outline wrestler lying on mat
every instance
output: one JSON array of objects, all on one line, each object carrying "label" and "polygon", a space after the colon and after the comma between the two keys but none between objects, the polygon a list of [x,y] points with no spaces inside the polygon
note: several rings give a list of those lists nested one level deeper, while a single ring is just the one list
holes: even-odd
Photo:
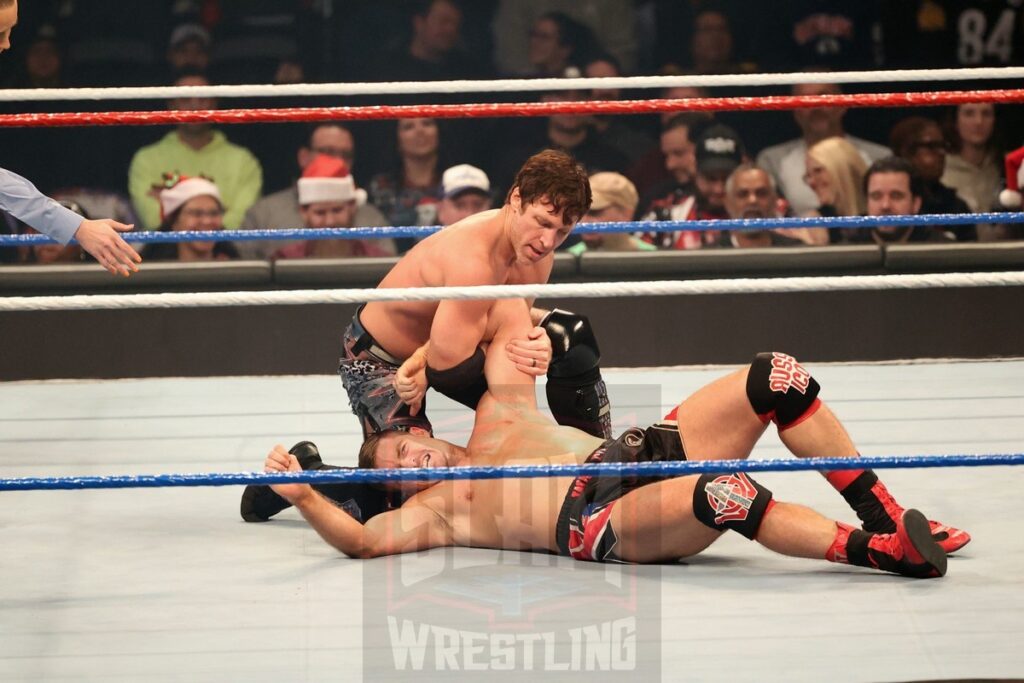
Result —
[{"label": "wrestler lying on mat", "polygon": [[[726,530],[734,530],[781,554],[853,564],[923,578],[945,574],[946,552],[932,533],[934,526],[950,551],[970,540],[965,533],[929,522],[919,511],[900,509],[870,471],[827,474],[854,506],[866,530],[830,520],[807,508],[773,500],[771,492],[743,473],[670,478],[514,478],[403,483],[397,485],[418,490],[400,508],[374,516],[364,526],[307,484],[275,485],[273,490],[293,504],[326,541],[351,557],[366,558],[450,545],[558,552],[582,560],[644,563],[676,560],[703,551]],[[477,408],[474,428],[466,448],[413,432],[382,433],[367,440],[360,452],[361,465],[388,468],[552,463],[618,462],[747,457],[770,419],[778,422],[783,442],[796,456],[852,456],[856,453],[842,425],[817,398],[818,385],[792,358],[779,354],[761,354],[751,366],[707,385],[675,409],[676,424],[657,424],[646,430],[631,429],[610,442],[569,427],[555,425],[537,411],[534,379],[515,368],[505,355],[504,344],[531,328],[528,311],[522,300],[501,300],[489,309],[486,336],[491,342],[484,367],[489,389]],[[265,459],[266,472],[301,471],[297,458],[279,445]]]}]

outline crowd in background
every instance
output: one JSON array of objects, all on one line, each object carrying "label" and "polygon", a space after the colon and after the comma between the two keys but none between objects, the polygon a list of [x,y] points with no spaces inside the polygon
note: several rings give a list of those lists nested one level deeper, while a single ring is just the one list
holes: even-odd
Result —
[{"label": "crowd in background", "polygon": [[[2,165],[30,177],[41,189],[85,215],[108,216],[149,231],[447,224],[502,202],[515,172],[528,156],[548,146],[568,151],[592,174],[595,203],[585,221],[711,219],[981,212],[1019,207],[1020,160],[1007,172],[1003,157],[1024,143],[1021,107],[969,104],[946,108],[843,109],[614,116],[557,115],[544,118],[242,125],[187,124],[171,128],[131,127],[0,130]],[[391,0],[134,0],[129,4],[96,0],[40,0],[22,4],[15,48],[0,58],[0,85],[7,88],[474,79],[484,78],[703,74],[1024,65],[1024,4],[1018,0],[788,1],[784,3],[680,0]],[[772,94],[822,95],[879,91],[883,87],[819,84],[777,88],[557,91],[484,95],[452,93],[391,97],[225,100],[180,98],[167,102],[17,102],[3,104],[3,112],[150,109],[194,110],[233,107],[639,99]],[[808,246],[866,242],[992,241],[1024,237],[1018,224],[867,230],[794,229],[734,234],[689,230],[574,237],[563,246],[570,251]],[[394,255],[412,247],[410,239],[372,241],[233,242],[153,245],[142,255],[148,259],[302,258]],[[2,261],[47,263],[78,260],[77,248],[0,249]],[[891,91],[1008,87],[1005,83],[931,83],[889,85]],[[0,232],[26,232],[12,217],[0,215]]]}]

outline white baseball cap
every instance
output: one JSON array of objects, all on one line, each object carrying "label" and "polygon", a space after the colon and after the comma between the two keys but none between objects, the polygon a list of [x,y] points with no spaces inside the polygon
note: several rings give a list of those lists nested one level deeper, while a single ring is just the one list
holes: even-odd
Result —
[{"label": "white baseball cap", "polygon": [[490,195],[490,184],[489,179],[485,172],[478,168],[468,164],[461,164],[449,168],[444,171],[442,178],[442,186],[445,198],[450,198],[467,191],[475,191],[486,195]]}]

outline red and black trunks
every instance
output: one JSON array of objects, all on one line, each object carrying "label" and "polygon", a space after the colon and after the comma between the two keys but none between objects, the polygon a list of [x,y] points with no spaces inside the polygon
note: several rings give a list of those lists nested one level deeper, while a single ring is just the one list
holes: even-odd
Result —
[{"label": "red and black trunks", "polygon": [[[625,494],[644,485],[663,480],[668,477],[595,477],[587,475],[575,478],[569,488],[559,514],[556,529],[556,540],[560,553],[581,560],[604,562],[622,562],[616,551],[618,539],[609,522],[611,512],[616,502]],[[589,456],[585,462],[619,462],[623,463],[677,461],[686,459],[676,425],[668,422],[653,425],[646,429],[630,428],[617,438],[606,442]]]}]

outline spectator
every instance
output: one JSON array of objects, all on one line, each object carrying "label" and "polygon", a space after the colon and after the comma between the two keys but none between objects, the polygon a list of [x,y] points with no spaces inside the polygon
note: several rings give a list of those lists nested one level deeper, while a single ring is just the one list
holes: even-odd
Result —
[{"label": "spectator", "polygon": [[867,167],[857,149],[845,139],[840,137],[830,137],[815,144],[807,151],[805,181],[817,197],[819,206],[808,215],[829,216],[846,216],[863,215],[866,204],[862,189],[862,183]]},{"label": "spectator", "polygon": [[734,43],[732,27],[728,15],[720,9],[709,7],[698,11],[694,17],[692,37],[690,43],[690,56],[692,60],[692,70],[699,74],[718,74],[743,72],[755,70],[752,64],[739,64],[734,57]]},{"label": "spectator", "polygon": [[[947,131],[951,152],[946,157],[945,169],[940,179],[942,184],[954,190],[973,212],[986,212],[992,210],[1002,183],[1002,175],[999,161],[1002,156],[995,141],[995,106],[990,103],[970,103],[957,106],[952,122]],[[996,238],[998,227],[989,225],[977,225],[979,241],[989,241]]]},{"label": "spectator", "polygon": [[[592,196],[591,207],[579,223],[616,222],[632,221],[636,213],[639,198],[635,187],[631,181],[621,174],[610,172],[600,172],[589,177]],[[581,241],[566,250],[575,255],[591,251],[654,251],[656,247],[630,234],[621,232],[608,233],[581,233]]]},{"label": "spectator", "polygon": [[289,57],[284,57],[278,64],[274,72],[273,83],[278,85],[303,83],[307,81],[304,65],[297,58]]},{"label": "spectator", "polygon": [[[729,176],[725,185],[726,198],[725,203],[729,217],[733,219],[766,219],[778,217],[779,199],[774,180],[769,173],[753,164],[745,163],[737,167]],[[770,229],[742,230],[723,231],[716,246],[730,248],[755,248],[779,246],[799,246],[804,243],[800,240]]]},{"label": "spectator", "polygon": [[[890,135],[890,143],[895,154],[909,161],[923,182],[922,214],[942,214],[969,213],[969,207],[952,189],[942,184],[941,179],[945,169],[948,144],[938,123],[925,117],[912,116],[899,121],[893,128]],[[973,225],[950,228],[959,241],[976,241],[976,231]]]},{"label": "spectator", "polygon": [[[608,115],[592,115],[589,120],[594,133],[606,144],[620,152],[632,164],[636,163],[652,149],[654,143],[649,136],[630,125],[624,120],[628,117]],[[583,75],[588,78],[611,78],[621,76],[621,71],[614,57],[606,53],[594,55],[584,66]],[[591,98],[595,100],[621,100],[621,89],[595,89],[590,91]]]},{"label": "spectator", "polygon": [[[353,228],[358,205],[366,201],[366,192],[356,188],[354,180],[343,160],[327,155],[316,155],[306,166],[297,184],[298,198],[304,227],[313,229],[328,228]],[[320,239],[302,242],[284,247],[274,253],[273,258],[343,258],[369,256],[390,256],[396,252],[391,240]],[[387,246],[375,243],[382,242]]]},{"label": "spectator", "polygon": [[[531,135],[527,133],[520,144],[507,147],[496,164],[497,170],[493,175],[500,180],[502,186],[511,185],[512,179],[525,158],[546,148],[563,151],[571,155],[590,173],[605,171],[623,172],[627,165],[627,157],[602,140],[589,125],[587,116],[570,114],[556,114],[547,118],[543,128]],[[584,91],[546,92],[540,99],[545,102],[580,101],[588,96]]]},{"label": "spectator", "polygon": [[[796,215],[804,215],[818,206],[818,202],[814,194],[803,181],[806,154],[809,147],[828,137],[843,137],[858,150],[866,165],[877,159],[892,153],[885,147],[845,134],[842,123],[846,108],[811,108],[794,110],[793,115],[802,132],[802,137],[764,149],[757,157],[757,165],[770,172]],[[840,87],[834,84],[797,84],[792,87],[792,93],[797,96],[834,95],[842,93]]]},{"label": "spectator", "polygon": [[[656,201],[644,220],[664,220],[683,221],[721,219],[728,218],[725,206],[725,180],[745,160],[742,142],[734,130],[721,124],[712,123],[701,130],[695,144],[695,194],[687,197],[675,193],[662,202]],[[645,235],[644,239],[663,249],[695,249],[718,242],[718,234],[712,231],[674,230]]]},{"label": "spectator", "polygon": [[670,174],[670,179],[650,191],[656,198],[671,195],[678,197],[691,195],[695,193],[694,179],[696,175],[696,148],[694,142],[695,135],[700,128],[707,125],[708,119],[699,113],[682,113],[670,118],[663,126],[660,139],[660,148],[663,168]]},{"label": "spectator", "polygon": [[770,68],[789,68],[799,65],[845,69],[879,67],[883,59],[880,5],[913,3],[846,2],[842,0],[788,0],[784,3],[758,3],[746,12],[746,19],[759,29],[752,37],[761,61]]},{"label": "spectator", "polygon": [[[371,179],[369,193],[370,201],[383,213],[390,224],[395,226],[426,225],[433,224],[436,213],[435,205],[441,198],[440,136],[437,123],[432,118],[399,119],[396,130],[397,158],[394,170],[378,174]],[[407,250],[415,243],[409,239],[398,240],[399,251]]]},{"label": "spectator", "polygon": [[[652,147],[645,155],[631,166],[627,173],[641,192],[641,209],[648,207],[652,196],[656,196],[662,191],[662,187],[672,185],[677,176],[667,168],[666,132],[681,126],[682,131],[677,131],[673,140],[667,143],[677,150],[688,145],[690,152],[683,151],[683,156],[689,156],[689,179],[683,183],[692,183],[692,178],[695,173],[695,160],[693,156],[693,137],[690,132],[713,119],[712,114],[704,112],[662,112],[659,118],[659,129],[660,145]],[[674,87],[664,89],[661,93],[662,99],[685,99],[708,96],[704,88],[688,87]]]},{"label": "spectator", "polygon": [[[157,188],[160,214],[159,231],[211,231],[223,229],[224,205],[219,188],[209,178],[183,176],[179,174],[164,174],[164,183]],[[202,262],[226,260],[238,258],[238,252],[232,243],[227,241],[194,241],[175,243],[155,243],[147,245],[143,252],[143,258],[147,260],[174,260],[184,262]]]},{"label": "spectator", "polygon": [[58,88],[67,86],[63,73],[64,55],[54,25],[44,23],[36,32],[29,42],[24,57],[23,68],[11,83],[11,87],[20,88]]},{"label": "spectator", "polygon": [[729,176],[744,159],[745,155],[742,142],[735,130],[720,124],[712,124],[704,129],[696,143],[696,172],[695,182],[697,190],[698,210],[701,214],[700,218],[726,218],[725,201],[725,182]]},{"label": "spectator", "polygon": [[[999,193],[995,209],[1001,211],[1021,211],[1022,197],[1021,192],[1024,188],[1024,146],[1005,154],[1004,160],[1006,187]],[[1001,225],[989,239],[1024,239],[1024,226],[1018,223]]]},{"label": "spectator", "polygon": [[561,77],[569,66],[584,63],[596,49],[594,38],[589,28],[561,12],[554,11],[546,13],[534,21],[529,36],[529,44],[528,59],[534,75],[544,77]]},{"label": "spectator", "polygon": [[[591,128],[589,117],[583,115],[557,114],[547,118],[546,139],[535,144],[535,149],[546,146],[562,150],[574,156],[579,163],[592,172],[601,171],[623,171],[628,163],[626,155],[605,141],[602,136]],[[577,101],[587,98],[585,91],[574,90],[543,95],[541,99],[546,102]]]},{"label": "spectator", "polygon": [[199,24],[181,24],[172,31],[169,42],[166,58],[172,78],[177,75],[188,71],[205,72],[209,66],[211,38],[209,32]]},{"label": "spectator", "polygon": [[396,51],[377,61],[374,75],[382,80],[408,81],[433,80],[454,80],[483,77],[487,70],[480,68],[480,63],[462,51],[461,27],[463,16],[460,6],[455,0],[418,0],[412,16],[412,38]]},{"label": "spectator", "polygon": [[[262,184],[262,169],[257,159],[246,149],[229,142],[225,134],[206,123],[180,125],[157,142],[139,149],[132,159],[129,169],[129,191],[137,213],[146,229],[151,229],[159,224],[160,205],[150,192],[154,184],[158,184],[162,174],[168,167],[178,173],[196,176],[205,175],[215,179],[227,210],[223,218],[224,226],[230,229],[239,227],[247,209],[259,198]],[[188,111],[214,109],[217,103],[213,98],[197,97],[181,97],[170,101],[169,109]],[[179,77],[173,84],[179,86],[202,86],[210,84],[206,77],[197,73],[189,73]]]},{"label": "spectator", "polygon": [[[532,56],[535,48],[533,34],[538,19],[556,12],[568,17],[585,27],[593,43],[601,49],[614,55],[627,74],[636,68],[637,44],[635,30],[636,25],[634,3],[629,0],[499,0],[494,20],[495,58],[498,68],[502,73],[523,76],[537,73]],[[574,42],[582,55],[588,47],[570,36],[559,41]],[[541,39],[547,47],[555,43],[546,29]],[[570,56],[565,64],[579,64],[587,58]],[[556,68],[547,72],[557,76],[562,69]]]},{"label": "spectator", "polygon": [[[867,199],[867,216],[912,215],[920,213],[923,202],[923,183],[914,166],[904,159],[896,157],[889,157],[875,162],[867,169],[864,186]],[[946,243],[954,241],[954,237],[945,231],[929,226],[893,226],[878,226],[869,230],[869,240],[877,244],[892,244],[914,242],[935,242]]]},{"label": "spectator", "polygon": [[681,113],[667,119],[662,128],[658,158],[664,179],[656,182],[649,180],[658,177],[648,168],[652,165],[645,160],[630,169],[630,175],[637,179],[643,192],[641,204],[644,216],[672,214],[671,208],[689,201],[696,193],[694,182],[696,171],[696,160],[694,138],[701,127],[706,126],[709,119],[701,113]]},{"label": "spectator", "polygon": [[446,169],[442,177],[443,198],[437,206],[437,223],[445,226],[453,224],[469,216],[492,208],[493,197],[488,176],[480,169],[467,164],[462,164]]},{"label": "spectator", "polygon": [[[863,178],[868,166],[856,148],[842,137],[830,137],[811,146],[807,153],[805,181],[818,200],[818,207],[804,215],[830,217],[863,215],[866,205],[863,189]],[[828,230],[824,228],[793,229],[789,234],[811,244],[821,245],[842,240],[843,233],[838,230]]]},{"label": "spectator", "polygon": [[[267,230],[299,227],[305,223],[300,209],[297,183],[287,188],[264,197],[251,206],[244,216],[241,228]],[[336,123],[319,123],[311,127],[308,139],[298,149],[296,157],[299,169],[304,170],[316,155],[325,155],[343,160],[351,171],[354,167],[356,151],[354,138],[348,129]],[[267,259],[275,250],[301,242],[296,240],[284,241],[242,241],[237,245],[244,259]],[[353,224],[360,227],[379,227],[388,225],[387,218],[374,206],[365,202],[357,205]],[[388,240],[378,245],[385,250],[394,243]]]}]

